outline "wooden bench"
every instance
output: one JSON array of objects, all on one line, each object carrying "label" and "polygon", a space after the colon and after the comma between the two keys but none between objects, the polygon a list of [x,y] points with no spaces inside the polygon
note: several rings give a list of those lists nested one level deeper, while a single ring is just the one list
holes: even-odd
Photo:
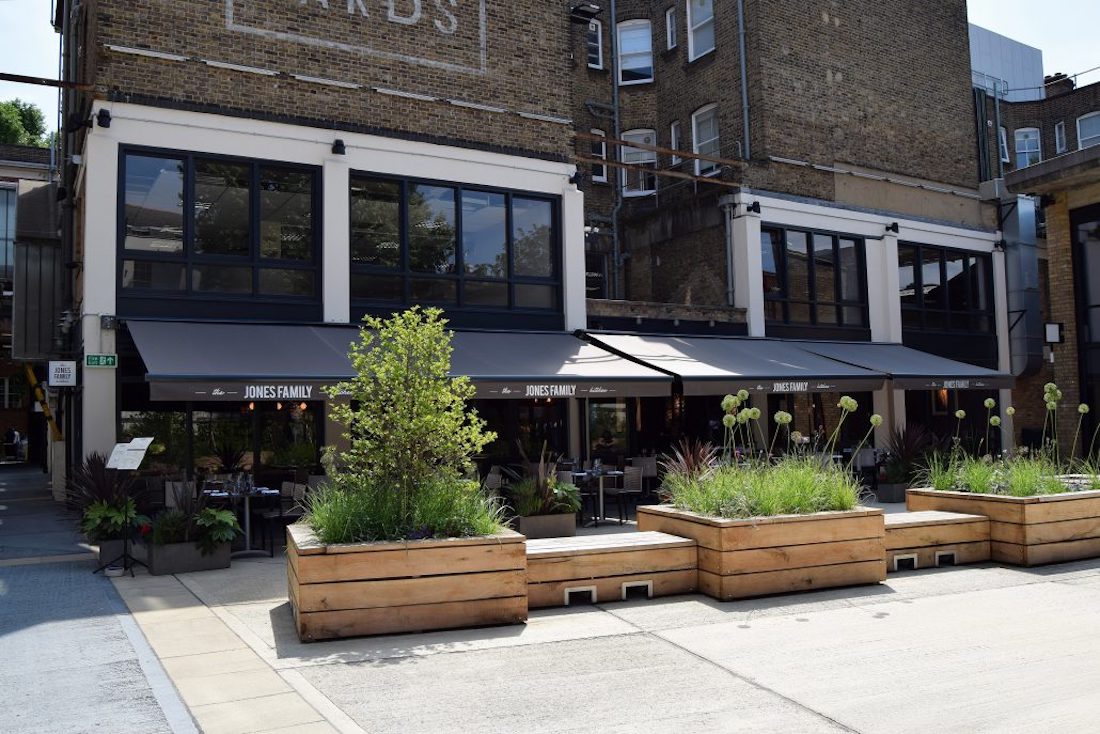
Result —
[{"label": "wooden bench", "polygon": [[920,511],[885,515],[887,570],[892,571],[982,562],[990,560],[990,522],[986,516],[937,511]]},{"label": "wooden bench", "polygon": [[612,534],[531,540],[527,541],[528,604],[530,608],[565,606],[581,601],[594,603],[631,598],[635,594],[645,598],[693,592],[697,585],[697,554],[695,541],[659,532],[630,532]]}]

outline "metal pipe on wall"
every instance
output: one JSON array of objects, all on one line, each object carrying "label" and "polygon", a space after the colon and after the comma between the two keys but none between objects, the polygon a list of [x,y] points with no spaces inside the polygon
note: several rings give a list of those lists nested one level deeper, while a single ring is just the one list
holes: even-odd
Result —
[{"label": "metal pipe on wall", "polygon": [[[611,215],[612,243],[612,273],[609,296],[613,299],[623,299],[622,275],[622,259],[620,229],[620,214],[622,206],[622,196],[621,173],[612,188],[614,193],[614,203]],[[616,140],[621,140],[620,100],[619,79],[620,73],[618,51],[617,26],[617,0],[610,0],[609,48],[611,60],[612,103],[613,113],[613,133]],[[622,155],[622,146],[615,146],[621,161]]]},{"label": "metal pipe on wall", "polygon": [[737,6],[738,12],[739,56],[743,135],[744,141],[742,147],[743,157],[746,161],[751,159],[750,112],[748,93],[746,47],[746,38],[744,4],[744,0],[738,0]]}]

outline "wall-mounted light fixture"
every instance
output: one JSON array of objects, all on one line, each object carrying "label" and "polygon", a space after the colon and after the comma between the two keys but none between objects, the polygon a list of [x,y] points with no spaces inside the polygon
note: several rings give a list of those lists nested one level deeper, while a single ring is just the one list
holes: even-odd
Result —
[{"label": "wall-mounted light fixture", "polygon": [[997,241],[993,243],[994,250],[998,252],[1005,252],[1007,242],[1003,239]]},{"label": "wall-mounted light fixture", "polygon": [[331,152],[336,155],[346,155],[346,147],[344,141],[341,139],[336,139],[332,145]]},{"label": "wall-mounted light fixture", "polygon": [[569,182],[574,185],[580,185],[584,178],[584,174],[580,171],[577,171],[569,177]]},{"label": "wall-mounted light fixture", "polygon": [[761,207],[759,201],[755,201],[746,206],[746,213],[750,213],[761,214]]},{"label": "wall-mounted light fixture", "polygon": [[1064,325],[1061,323],[1045,323],[1045,342],[1049,345],[1064,343]]},{"label": "wall-mounted light fixture", "polygon": [[100,108],[97,113],[96,120],[99,127],[108,128],[111,126],[111,112],[105,108]]},{"label": "wall-mounted light fixture", "polygon": [[897,222],[893,222],[885,226],[885,231],[888,233],[899,234],[899,225]]},{"label": "wall-mounted light fixture", "polygon": [[100,325],[102,330],[116,330],[118,325],[118,320],[116,316],[112,315],[100,315]]}]

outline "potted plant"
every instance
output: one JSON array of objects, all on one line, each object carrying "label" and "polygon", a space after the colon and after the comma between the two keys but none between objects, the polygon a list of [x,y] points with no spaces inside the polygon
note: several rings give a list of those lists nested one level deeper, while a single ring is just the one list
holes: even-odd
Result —
[{"label": "potted plant", "polygon": [[135,484],[128,475],[107,467],[108,457],[101,453],[93,452],[75,469],[68,485],[68,504],[82,513],[81,527],[89,542],[98,546],[100,564],[106,564],[123,556],[126,542],[131,539],[136,528],[146,521],[138,505],[141,494],[135,491]]},{"label": "potted plant", "polygon": [[932,433],[921,424],[907,424],[903,426],[895,426],[890,431],[887,444],[887,458],[884,466],[885,478],[877,484],[876,493],[879,501],[892,503],[905,501],[905,492],[919,474],[920,463],[925,454],[935,445],[935,439]]},{"label": "potted plant", "polygon": [[555,469],[557,461],[555,456],[547,452],[545,441],[537,463],[530,462],[520,444],[520,449],[525,465],[529,467],[527,475],[512,482],[506,490],[513,510],[518,531],[529,539],[575,536],[576,532],[576,514],[581,508],[580,490],[573,484],[558,481]]},{"label": "potted plant", "polygon": [[527,616],[525,538],[503,526],[500,503],[483,493],[478,483],[467,478],[473,469],[471,458],[495,437],[466,403],[475,392],[467,377],[450,378],[450,335],[439,310],[414,308],[385,320],[369,317],[349,354],[356,377],[328,389],[329,395],[347,397],[333,403],[334,418],[345,426],[348,448],[338,454],[329,448],[325,463],[333,467],[327,485],[310,496],[304,521],[288,528],[288,590],[299,637],[304,641],[362,635],[522,622]]},{"label": "potted plant", "polygon": [[154,517],[147,538],[148,564],[151,575],[165,575],[230,567],[231,543],[241,530],[234,513],[228,510],[208,506],[203,495],[195,497],[189,492],[176,492],[176,507],[163,510]]},{"label": "potted plant", "polygon": [[[786,438],[791,449],[774,463],[768,459],[776,440],[760,460],[737,455],[736,446],[748,447],[747,457],[758,455],[752,448],[765,442],[757,427],[759,409],[741,407],[748,396],[746,392],[723,399],[726,440],[721,459],[706,445],[686,445],[663,460],[666,476],[661,489],[667,504],[638,507],[638,529],[660,531],[697,540],[699,590],[722,601],[792,591],[881,582],[885,579],[885,529],[882,509],[859,506],[862,489],[849,471],[798,449],[798,437],[791,433]],[[847,396],[840,401],[841,417],[826,447],[829,455],[845,418],[858,406]],[[789,414],[781,411],[775,416],[776,425],[789,426]],[[882,420],[872,416],[872,427]]]}]

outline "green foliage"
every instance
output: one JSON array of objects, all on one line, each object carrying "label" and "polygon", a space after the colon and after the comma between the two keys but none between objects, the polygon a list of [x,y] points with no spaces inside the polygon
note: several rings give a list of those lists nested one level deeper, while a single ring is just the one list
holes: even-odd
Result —
[{"label": "green foliage", "polygon": [[672,504],[683,509],[714,517],[733,518],[769,517],[779,515],[851,510],[858,505],[861,490],[855,479],[841,468],[830,466],[824,467],[811,456],[786,456],[775,464],[759,463],[746,466],[721,465],[709,472],[693,474],[671,472],[665,476],[664,490]]},{"label": "green foliage", "polygon": [[[659,462],[664,470],[666,479],[672,477],[700,478],[708,473],[716,466],[718,450],[713,444],[701,440],[684,438],[680,440],[679,444],[672,448],[671,453],[662,455]],[[662,492],[666,491],[662,484]]]},{"label": "green foliage", "polygon": [[347,427],[348,450],[335,457],[330,489],[311,502],[308,521],[325,542],[345,542],[445,535],[490,534],[497,531],[499,511],[490,499],[481,495],[478,486],[463,479],[474,470],[470,458],[496,437],[467,405],[475,390],[467,377],[450,378],[451,337],[439,310],[415,307],[388,319],[366,318],[359,342],[353,344],[349,356],[357,376],[327,390],[334,399],[332,416]]},{"label": "green foliage", "polygon": [[117,508],[122,506],[127,500],[136,499],[133,483],[129,476],[114,469],[107,468],[108,457],[102,453],[94,452],[87,456],[81,464],[73,470],[72,477],[68,485],[67,495],[69,504],[76,509],[85,510],[94,504],[103,503]]},{"label": "green foliage", "polygon": [[896,425],[890,429],[887,440],[887,448],[890,457],[885,467],[888,483],[910,483],[918,476],[921,459],[935,446],[935,437],[927,428],[920,424],[908,424],[903,427]]},{"label": "green foliage", "polygon": [[16,99],[0,102],[0,143],[40,147],[46,147],[48,140],[45,119],[43,112],[36,104]]},{"label": "green foliage", "polygon": [[957,451],[950,454],[937,453],[929,457],[919,476],[920,483],[939,491],[953,491],[1021,497],[1028,497],[1062,493],[1094,488],[1098,481],[1095,473],[1086,476],[1085,481],[1068,481],[1062,476],[1059,466],[1051,456],[1039,452],[1033,455],[1021,453],[996,459],[969,457]]},{"label": "green foliage", "polygon": [[552,477],[548,483],[542,485],[533,477],[526,477],[509,485],[508,494],[514,514],[520,517],[566,513],[575,513],[581,509],[581,499],[579,489],[573,484],[559,483]]},{"label": "green foliage", "polygon": [[317,451],[312,443],[297,443],[283,447],[276,451],[271,463],[278,466],[311,467],[317,463]]},{"label": "green foliage", "polygon": [[331,478],[330,483],[311,493],[307,498],[308,522],[321,542],[330,544],[438,537],[462,537],[494,534],[502,529],[502,509],[499,502],[484,495],[478,483],[470,480],[438,477],[423,482],[412,496],[410,505],[406,506],[391,486],[340,474]]},{"label": "green foliage", "polygon": [[149,539],[151,543],[158,545],[177,543],[194,542],[204,556],[212,554],[220,544],[230,542],[240,533],[241,529],[234,513],[228,510],[207,506],[205,495],[194,496],[189,492],[176,494],[177,507],[163,510],[154,518]]},{"label": "green foliage", "polygon": [[137,513],[136,503],[131,497],[118,504],[113,504],[103,501],[96,501],[85,509],[81,527],[91,543],[107,540],[120,540],[128,538],[137,526],[147,522],[147,518]]}]

